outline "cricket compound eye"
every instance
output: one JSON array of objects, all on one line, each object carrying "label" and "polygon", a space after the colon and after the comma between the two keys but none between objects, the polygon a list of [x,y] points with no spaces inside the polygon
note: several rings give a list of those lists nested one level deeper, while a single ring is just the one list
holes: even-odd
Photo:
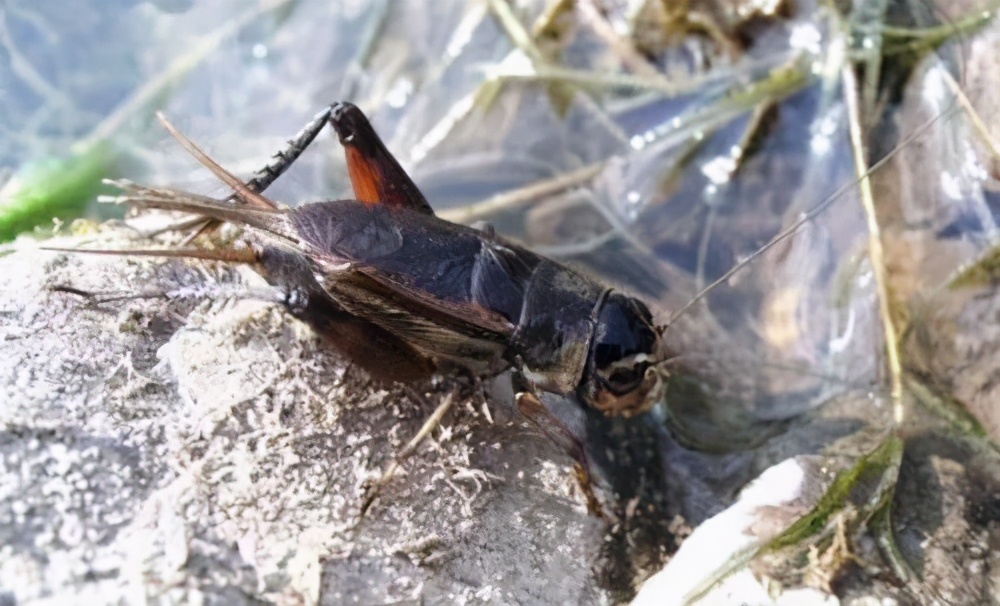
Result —
[{"label": "cricket compound eye", "polygon": [[585,402],[609,415],[629,415],[644,412],[654,403],[657,378],[651,367],[658,361],[659,341],[659,332],[653,323],[651,313],[645,305],[637,300],[618,293],[610,293],[601,307],[589,353],[587,366],[579,395]]}]

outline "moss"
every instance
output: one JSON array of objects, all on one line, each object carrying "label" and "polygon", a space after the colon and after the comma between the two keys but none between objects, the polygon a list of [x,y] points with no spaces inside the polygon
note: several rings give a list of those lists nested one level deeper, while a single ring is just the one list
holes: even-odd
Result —
[{"label": "moss", "polygon": [[108,176],[112,159],[108,144],[100,144],[64,159],[51,158],[27,165],[11,178],[0,192],[0,242],[12,240],[19,234],[39,226],[50,224],[53,218],[68,220],[80,217],[102,188],[102,179]]},{"label": "moss", "polygon": [[813,509],[772,540],[762,549],[761,553],[775,552],[784,548],[799,544],[825,530],[837,513],[852,505],[860,510],[862,520],[870,518],[891,498],[903,452],[903,441],[897,436],[891,433],[876,449],[860,458],[855,465],[838,473],[830,487]]}]

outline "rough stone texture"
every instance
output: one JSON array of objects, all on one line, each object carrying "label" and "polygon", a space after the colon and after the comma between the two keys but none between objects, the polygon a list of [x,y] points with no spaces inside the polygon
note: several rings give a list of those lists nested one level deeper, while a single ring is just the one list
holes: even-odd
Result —
[{"label": "rough stone texture", "polygon": [[[222,300],[257,279],[239,270],[220,270],[201,264],[52,253],[22,247],[0,259],[0,587],[16,603],[116,602],[341,603],[350,595],[359,603],[457,603],[468,602],[575,604],[600,601],[588,554],[596,554],[604,529],[582,506],[563,456],[547,440],[531,432],[497,404],[460,396],[433,436],[404,466],[405,473],[388,485],[365,519],[356,517],[366,489],[454,385],[424,385],[412,391],[378,387],[321,346],[312,334],[273,305],[244,299]],[[172,299],[150,298],[96,303],[50,288],[59,284],[101,293],[173,290]],[[194,298],[206,283],[216,291],[208,302]]]}]

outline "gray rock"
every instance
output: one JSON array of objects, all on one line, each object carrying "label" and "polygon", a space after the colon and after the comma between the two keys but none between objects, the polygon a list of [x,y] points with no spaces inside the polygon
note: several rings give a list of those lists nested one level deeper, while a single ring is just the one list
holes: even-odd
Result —
[{"label": "gray rock", "polygon": [[[604,533],[602,523],[586,514],[562,453],[497,404],[459,396],[440,426],[385,489],[363,521],[357,515],[366,489],[455,385],[443,381],[409,390],[374,385],[277,307],[237,296],[260,279],[247,271],[195,263],[43,252],[23,238],[0,259],[0,490],[0,586],[15,602],[158,603],[312,603],[445,603],[479,602],[573,604],[601,602],[591,567]],[[127,231],[113,229],[98,236],[102,246],[122,246]],[[101,293],[100,302],[51,289],[57,285]],[[144,293],[149,297],[114,300],[111,293]],[[67,238],[52,243],[77,247],[83,238]]]}]

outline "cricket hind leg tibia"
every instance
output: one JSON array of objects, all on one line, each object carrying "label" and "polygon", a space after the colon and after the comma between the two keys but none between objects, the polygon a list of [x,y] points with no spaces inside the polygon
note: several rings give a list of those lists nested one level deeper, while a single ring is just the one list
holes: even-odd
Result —
[{"label": "cricket hind leg tibia", "polygon": [[[249,190],[259,194],[267,190],[279,177],[285,173],[312,143],[326,125],[334,106],[330,105],[320,112],[295,135],[287,141],[286,146],[274,154],[270,162],[255,172],[245,184]],[[149,237],[170,231],[180,231],[195,228],[183,241],[181,245],[185,245],[202,235],[207,234],[217,229],[221,221],[214,219],[187,220],[147,234]],[[234,195],[226,199],[228,203],[237,204],[241,201]]]},{"label": "cricket hind leg tibia", "polygon": [[287,141],[286,147],[274,154],[270,163],[259,170],[246,182],[247,188],[258,193],[265,191],[276,180],[287,171],[316,138],[325,126],[333,109],[332,104],[320,112],[295,135]]}]

